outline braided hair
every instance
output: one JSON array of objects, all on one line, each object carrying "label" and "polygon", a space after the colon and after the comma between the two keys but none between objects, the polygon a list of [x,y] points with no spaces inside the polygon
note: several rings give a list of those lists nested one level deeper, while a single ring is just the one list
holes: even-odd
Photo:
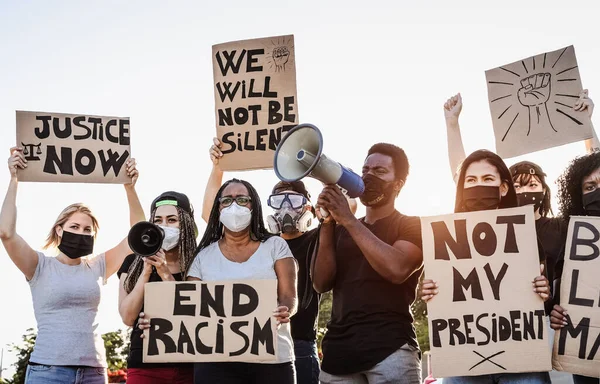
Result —
[{"label": "braided hair", "polygon": [[259,241],[263,242],[273,235],[268,232],[265,228],[263,220],[263,216],[261,202],[257,192],[253,186],[246,181],[234,178],[224,183],[217,193],[211,210],[206,229],[197,249],[196,254],[213,243],[221,239],[223,235],[223,225],[220,221],[219,200],[222,195],[223,190],[229,185],[233,183],[243,184],[247,188],[249,197],[251,198],[252,207],[250,227],[250,238],[255,241]]},{"label": "braided hair", "polygon": [[[196,241],[196,229],[194,219],[191,214],[177,206],[176,207],[178,213],[180,234],[178,246],[180,271],[185,279],[188,270],[192,263],[195,257]],[[127,276],[124,282],[124,287],[127,293],[130,293],[134,288],[138,280],[142,273],[144,266],[143,258],[137,255],[134,261],[129,268]],[[151,213],[150,222],[154,222],[156,207]]]}]

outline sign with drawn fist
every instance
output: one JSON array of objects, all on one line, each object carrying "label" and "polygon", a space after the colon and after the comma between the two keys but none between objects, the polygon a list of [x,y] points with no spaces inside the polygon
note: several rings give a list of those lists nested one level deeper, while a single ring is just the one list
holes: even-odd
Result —
[{"label": "sign with drawn fist", "polygon": [[558,50],[539,54],[486,71],[489,104],[496,142],[496,153],[505,159],[591,138],[592,130],[590,116],[576,103],[583,88],[573,45]]},{"label": "sign with drawn fist", "polygon": [[551,89],[551,73],[541,73],[530,76],[520,81],[522,87],[518,91],[518,98],[520,103],[525,106],[530,107],[540,105],[545,103],[549,100]]}]

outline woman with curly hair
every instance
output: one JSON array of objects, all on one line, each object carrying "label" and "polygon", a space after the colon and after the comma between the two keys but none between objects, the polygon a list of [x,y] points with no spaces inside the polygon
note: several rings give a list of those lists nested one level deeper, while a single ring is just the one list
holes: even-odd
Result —
[{"label": "woman with curly hair", "polygon": [[[561,213],[564,217],[576,216],[600,216],[600,152],[593,153],[573,160],[565,172],[557,181],[559,188],[559,205]],[[560,282],[564,261],[564,250],[556,266],[556,273],[554,305],[553,309],[550,315],[551,327],[556,330],[559,330],[567,324],[567,320],[564,309],[560,305]],[[574,384],[600,384],[600,378],[588,377],[574,374],[573,377]]]}]

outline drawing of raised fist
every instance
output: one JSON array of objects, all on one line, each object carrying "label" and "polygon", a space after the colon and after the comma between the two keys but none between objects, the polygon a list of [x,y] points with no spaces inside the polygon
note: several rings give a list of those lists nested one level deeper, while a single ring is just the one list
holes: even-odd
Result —
[{"label": "drawing of raised fist", "polygon": [[278,71],[285,70],[285,66],[289,60],[290,56],[290,52],[286,46],[280,46],[282,47],[277,47],[273,49],[272,56],[276,66],[276,70]]},{"label": "drawing of raised fist", "polygon": [[518,91],[517,95],[520,103],[525,106],[529,107],[538,106],[545,103],[549,100],[551,88],[550,83],[551,76],[550,73],[542,73],[533,75],[521,80],[521,87]]}]

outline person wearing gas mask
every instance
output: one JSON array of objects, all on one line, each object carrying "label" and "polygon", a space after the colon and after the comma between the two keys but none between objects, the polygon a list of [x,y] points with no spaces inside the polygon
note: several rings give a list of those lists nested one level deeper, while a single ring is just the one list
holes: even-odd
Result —
[{"label": "person wearing gas mask", "polygon": [[[456,189],[455,212],[469,212],[518,207],[517,196],[511,175],[503,160],[493,152],[485,150],[479,150],[474,152],[465,159],[460,167]],[[519,384],[525,383],[530,384],[550,384],[550,378],[548,372],[528,372],[524,373],[512,373],[472,376],[451,377],[442,379],[445,384],[486,384],[503,383],[508,384],[512,383]],[[548,280],[543,274],[534,278],[531,286],[544,302],[550,299],[550,289]],[[420,292],[421,299],[427,302],[433,299],[439,292],[439,284],[430,279],[424,279]],[[539,254],[540,262],[543,262],[543,254]],[[540,268],[543,273],[543,263]]]},{"label": "person wearing gas mask", "polygon": [[[573,216],[600,216],[600,151],[574,159],[557,181],[559,206],[562,216],[566,218]],[[553,300],[554,306],[550,315],[551,327],[557,331],[568,324],[567,312],[561,307],[560,284],[564,263],[564,248],[556,266],[554,286],[555,294]],[[600,378],[583,376],[574,374],[573,379],[574,384],[600,384]]]},{"label": "person wearing gas mask", "polygon": [[[62,211],[50,230],[44,248],[57,248],[58,255],[48,256],[32,249],[28,243],[16,233],[16,202],[18,182],[18,170],[28,166],[22,148],[13,147],[8,162],[11,177],[5,199],[0,212],[0,238],[6,251],[13,262],[26,278],[31,291],[38,332],[34,347],[27,367],[25,383],[30,384],[62,383],[102,384],[107,381],[107,365],[103,340],[97,331],[98,323],[97,314],[103,286],[108,278],[117,271],[125,258],[131,251],[126,238],[113,248],[92,257],[94,240],[98,230],[98,222],[88,207],[80,203],[72,204]],[[135,189],[138,173],[134,159],[129,159],[126,165],[126,171],[132,182],[125,185],[130,214],[130,225],[144,220],[144,214]]]},{"label": "person wearing gas mask", "polygon": [[142,331],[138,326],[138,315],[143,318],[144,286],[147,282],[172,281],[183,281],[195,255],[196,245],[196,227],[193,208],[187,196],[181,193],[170,191],[162,194],[153,201],[151,206],[150,221],[160,227],[165,232],[161,250],[155,255],[147,257],[142,257],[132,254],[127,257],[118,272],[120,280],[119,299],[119,312],[124,323],[133,327],[130,337],[130,348],[127,360],[128,375],[127,384],[188,384],[193,382],[193,364],[153,363],[143,363]]},{"label": "person wearing gas mask", "polygon": [[277,285],[278,307],[274,309],[274,316],[278,323],[277,338],[277,357],[275,362],[252,363],[232,362],[195,363],[194,384],[214,383],[229,384],[264,383],[295,384],[294,351],[289,322],[297,307],[297,298],[296,283],[297,277],[296,262],[285,240],[268,232],[264,226],[260,199],[254,187],[248,182],[234,178],[224,183],[216,194],[207,223],[207,227],[198,247],[197,254],[188,273],[188,280],[214,281],[276,279]]},{"label": "person wearing gas mask", "polygon": [[332,316],[322,343],[323,357],[320,383],[405,383],[416,384],[421,382],[420,354],[410,309],[422,269],[421,231],[419,218],[403,215],[395,209],[395,201],[407,179],[409,168],[407,156],[401,148],[391,144],[379,143],[370,148],[361,170],[366,189],[360,199],[366,207],[366,216],[360,219],[355,218],[346,199],[338,187],[334,185],[326,186],[318,198],[316,209],[324,209],[329,212],[321,226],[318,251],[313,260],[312,280],[316,292],[323,293],[333,289]]}]

